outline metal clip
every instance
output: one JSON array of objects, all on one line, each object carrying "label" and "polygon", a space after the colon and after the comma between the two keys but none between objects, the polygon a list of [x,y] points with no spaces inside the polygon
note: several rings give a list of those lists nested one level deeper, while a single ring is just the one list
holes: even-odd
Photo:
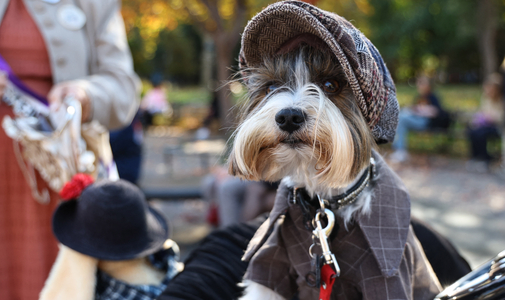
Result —
[{"label": "metal clip", "polygon": [[297,193],[298,189],[297,187],[293,187],[293,192],[292,197],[290,200],[288,197],[288,202],[292,204],[296,204],[297,202]]},{"label": "metal clip", "polygon": [[[325,264],[333,265],[337,278],[340,274],[340,269],[336,259],[334,255],[331,251],[328,243],[328,239],[333,229],[335,223],[335,219],[334,215],[332,211],[328,209],[324,209],[317,212],[314,219],[315,224],[313,233],[319,240],[321,247],[322,251],[322,255],[325,261]],[[323,228],[321,222],[321,215],[327,216],[327,226]]]},{"label": "metal clip", "polygon": [[321,198],[318,193],[317,195],[316,193],[320,207],[321,208],[317,211],[320,211],[323,216],[325,215],[326,206],[330,207],[329,201]]}]

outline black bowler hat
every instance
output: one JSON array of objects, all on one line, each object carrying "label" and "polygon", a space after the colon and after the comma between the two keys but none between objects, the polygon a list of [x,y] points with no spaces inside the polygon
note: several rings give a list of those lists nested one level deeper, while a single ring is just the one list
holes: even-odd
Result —
[{"label": "black bowler hat", "polygon": [[142,191],[134,185],[124,180],[115,181],[103,180],[83,188],[82,194],[77,198],[61,203],[54,213],[53,220],[53,232],[60,243],[80,253],[103,260],[127,260],[149,255],[161,249],[169,234],[167,222],[161,214],[149,206]]}]

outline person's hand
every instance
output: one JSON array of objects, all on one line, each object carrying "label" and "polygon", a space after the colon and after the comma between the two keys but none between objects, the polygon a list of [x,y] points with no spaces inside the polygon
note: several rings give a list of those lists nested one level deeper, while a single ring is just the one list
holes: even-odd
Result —
[{"label": "person's hand", "polygon": [[7,74],[3,72],[0,72],[0,100],[3,97],[7,84],[8,81]]},{"label": "person's hand", "polygon": [[48,95],[48,100],[50,104],[51,110],[57,110],[63,101],[67,96],[71,96],[81,103],[82,111],[82,117],[81,119],[83,123],[89,121],[91,117],[91,102],[85,90],[81,87],[73,83],[63,82],[53,86]]}]

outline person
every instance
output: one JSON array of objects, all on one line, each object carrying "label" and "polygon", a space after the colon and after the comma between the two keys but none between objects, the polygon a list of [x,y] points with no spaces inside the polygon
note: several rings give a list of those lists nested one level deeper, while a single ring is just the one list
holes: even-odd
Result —
[{"label": "person", "polygon": [[165,88],[163,86],[163,77],[161,73],[156,73],[151,76],[151,83],[153,87],[148,93],[144,96],[140,105],[141,115],[142,113],[143,124],[146,129],[153,124],[153,119],[156,115],[165,114],[170,114],[172,110],[167,101],[166,92]]},{"label": "person", "polygon": [[[129,124],[137,109],[139,81],[133,70],[133,65],[126,38],[118,0],[33,1],[13,0],[2,0],[0,7],[0,54],[18,78],[34,93],[47,98],[53,108],[57,107],[67,95],[71,95],[81,103],[83,123],[95,119],[110,130]],[[38,297],[58,251],[57,243],[51,232],[51,216],[59,200],[55,192],[50,191],[50,201],[46,204],[36,202],[17,161],[12,141],[0,128],[0,236],[0,299],[32,300]],[[10,106],[0,100],[0,119],[14,114]],[[3,74],[0,78],[0,99],[2,99],[8,78]],[[45,182],[37,175],[39,188],[46,187]]]},{"label": "person", "polygon": [[205,140],[209,138],[211,134],[211,127],[214,121],[218,121],[220,116],[219,113],[219,99],[217,91],[214,91],[212,95],[212,100],[209,106],[209,110],[207,115],[202,123],[202,125],[195,133],[195,140]]},{"label": "person", "polygon": [[117,167],[119,178],[124,179],[136,185],[140,176],[142,156],[143,131],[139,113],[137,113],[131,123],[126,127],[119,130],[111,131],[110,134],[110,144],[114,160]]},{"label": "person", "polygon": [[493,73],[488,76],[485,81],[483,87],[483,94],[481,100],[481,105],[480,109],[473,117],[467,129],[467,134],[470,146],[471,158],[467,163],[467,169],[470,171],[483,172],[487,171],[493,158],[489,153],[487,149],[487,142],[493,138],[499,139],[501,135],[501,129],[504,123],[505,112],[505,108],[503,100],[502,88],[503,78],[499,73]]},{"label": "person", "polygon": [[58,256],[39,298],[41,300],[107,300],[111,299],[122,300],[143,300],[154,299],[162,292],[173,277],[183,269],[182,264],[178,262],[178,246],[169,238],[169,228],[167,222],[161,213],[149,206],[142,191],[136,186],[125,180],[112,181],[104,180],[94,183],[92,178],[84,174],[77,174],[63,188],[60,194],[64,201],[57,208],[53,217],[53,232],[61,244]]},{"label": "person", "polygon": [[208,222],[221,228],[234,224],[253,220],[258,216],[271,210],[274,203],[276,191],[280,182],[251,181],[243,180],[237,177],[228,176],[226,168],[217,166],[212,173],[205,177],[202,181],[203,198],[210,203],[210,209],[208,217]]},{"label": "person", "polygon": [[432,86],[428,77],[422,76],[417,79],[416,83],[418,94],[412,107],[403,109],[399,115],[399,120],[395,138],[392,147],[394,151],[390,157],[391,161],[396,162],[402,162],[408,159],[407,146],[407,139],[409,131],[413,130],[418,131],[423,131],[427,130],[431,127],[438,127],[439,123],[447,120],[447,114],[442,108],[439,100],[432,90]]}]

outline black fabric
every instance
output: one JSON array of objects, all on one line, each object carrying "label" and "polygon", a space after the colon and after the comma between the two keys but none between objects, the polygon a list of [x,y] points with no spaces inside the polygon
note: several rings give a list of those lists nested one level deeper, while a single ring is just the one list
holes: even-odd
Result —
[{"label": "black fabric", "polygon": [[157,299],[162,300],[189,299],[194,300],[220,300],[235,299],[241,295],[243,291],[238,285],[241,281],[247,267],[248,263],[240,260],[249,242],[260,225],[266,220],[266,216],[264,215],[248,223],[243,223],[229,226],[223,229],[219,229],[213,232],[203,240],[199,246],[188,258],[185,262],[185,269],[175,277],[174,277],[165,290]]},{"label": "black fabric", "polygon": [[434,229],[424,222],[412,216],[411,223],[415,233],[422,246],[427,258],[430,263],[442,286],[447,286],[453,283],[471,271],[471,268],[467,261],[461,256],[457,250],[449,240],[434,230]]},{"label": "black fabric", "polygon": [[447,129],[451,126],[452,120],[452,119],[451,115],[447,112],[443,110],[439,110],[438,114],[433,118],[430,118],[428,126],[432,129]]},{"label": "black fabric", "polygon": [[110,144],[114,160],[115,161],[120,178],[136,184],[139,178],[140,173],[142,149],[142,141],[139,137],[142,133],[142,125],[141,125],[139,113],[137,113],[132,122],[126,127],[119,130],[111,131],[110,134]]},{"label": "black fabric", "polygon": [[[327,207],[333,210],[337,210],[344,206],[351,204],[357,199],[359,194],[357,194],[355,198],[347,201],[344,203],[339,203],[340,200],[344,199],[350,195],[358,190],[363,184],[369,174],[369,182],[372,182],[374,175],[374,165],[370,165],[357,182],[350,188],[345,192],[341,194],[334,196],[330,199],[326,199],[329,203],[330,207]],[[294,191],[294,188],[289,188],[289,192],[288,199],[292,199],[296,198],[296,202],[300,205],[304,215],[304,222],[306,223],[308,219],[312,220],[314,213],[310,213],[309,206],[317,210],[320,206],[319,200],[317,195],[311,198],[305,188],[301,188],[297,189],[297,196],[293,195]],[[309,226],[308,229],[312,227]]]}]

